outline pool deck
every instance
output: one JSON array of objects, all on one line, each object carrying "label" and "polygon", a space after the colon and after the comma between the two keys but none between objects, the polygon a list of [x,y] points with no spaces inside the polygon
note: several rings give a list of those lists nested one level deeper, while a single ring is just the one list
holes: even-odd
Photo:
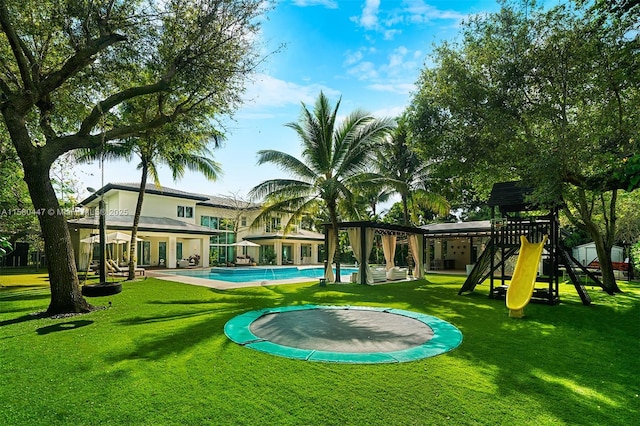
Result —
[{"label": "pool deck", "polygon": [[[147,276],[159,279],[212,288],[220,290],[226,290],[238,288],[267,286],[289,284],[293,284],[307,282],[319,282],[318,279],[305,277],[277,280],[250,281],[248,282],[232,282],[194,277],[168,273],[170,271],[182,271],[186,269],[159,270],[147,270]],[[202,270],[211,268],[190,268],[186,270]]]},{"label": "pool deck", "polygon": [[[147,269],[146,276],[153,277],[158,279],[212,288],[220,290],[227,290],[239,288],[267,286],[302,283],[306,282],[319,283],[319,279],[305,277],[275,280],[250,281],[244,282],[232,282],[193,277],[170,273],[175,271],[196,270],[201,270],[210,269],[210,267],[205,268],[197,267],[189,267],[191,268],[169,269]],[[434,274],[445,274],[464,275],[465,271],[442,270],[444,271],[426,271],[425,275]],[[392,281],[388,281],[376,283],[378,285],[395,283],[406,280]],[[341,284],[350,284],[350,280],[346,279],[343,274],[343,280]],[[310,267],[317,267],[320,265],[306,265]],[[414,278],[406,278],[410,281]]]}]

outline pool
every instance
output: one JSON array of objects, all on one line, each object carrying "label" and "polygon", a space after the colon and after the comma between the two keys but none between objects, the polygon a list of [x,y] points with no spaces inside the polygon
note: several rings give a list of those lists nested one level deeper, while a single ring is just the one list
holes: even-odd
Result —
[{"label": "pool", "polygon": [[[166,273],[183,276],[206,279],[238,283],[244,282],[280,280],[307,278],[311,280],[320,278],[324,276],[324,270],[322,266],[314,267],[266,267],[257,266],[255,267],[242,267],[238,268],[224,267],[214,267],[207,269],[197,270],[167,271]],[[341,280],[344,282],[350,282],[350,277],[353,272],[357,272],[359,269],[352,267],[341,267]]]}]

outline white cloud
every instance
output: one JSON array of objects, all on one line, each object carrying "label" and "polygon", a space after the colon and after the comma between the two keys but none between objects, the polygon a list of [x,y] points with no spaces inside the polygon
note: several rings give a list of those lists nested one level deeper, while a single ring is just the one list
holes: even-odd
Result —
[{"label": "white cloud", "polygon": [[366,0],[361,16],[357,17],[352,17],[351,20],[367,30],[381,31],[386,40],[390,40],[402,30],[395,28],[400,25],[415,24],[424,24],[439,20],[454,21],[456,26],[468,15],[449,9],[440,9],[427,3],[423,0],[405,0],[401,6],[393,8],[389,10],[381,10],[380,5],[380,0]]},{"label": "white cloud", "polygon": [[303,85],[278,79],[266,74],[258,74],[253,78],[253,83],[248,86],[244,98],[243,114],[250,114],[255,118],[271,118],[273,114],[261,112],[253,112],[265,108],[281,108],[294,105],[299,107],[301,102],[308,104],[312,104],[322,90],[327,96],[334,97],[339,96],[339,92],[324,85],[315,83],[307,85]]},{"label": "white cloud", "polygon": [[370,89],[381,92],[387,92],[396,94],[407,95],[415,91],[416,87],[415,84],[399,81],[395,81],[397,82],[377,83],[371,84],[366,87]]},{"label": "white cloud", "polygon": [[414,23],[427,23],[436,20],[450,20],[459,21],[465,18],[468,15],[452,10],[442,10],[428,4],[421,0],[409,0],[406,2],[407,6],[404,12],[407,16],[407,21]]},{"label": "white cloud", "polygon": [[375,110],[371,114],[379,118],[387,117],[394,118],[398,117],[405,111],[406,107],[404,106],[393,106],[391,107]]},{"label": "white cloud", "polygon": [[392,54],[390,54],[389,59],[389,68],[393,69],[400,68],[404,67],[404,59],[408,52],[408,48],[401,46],[394,50]]},{"label": "white cloud", "polygon": [[376,66],[373,62],[363,61],[348,69],[347,71],[350,75],[354,75],[360,80],[368,80],[375,79],[379,78],[379,73]]},{"label": "white cloud", "polygon": [[386,30],[383,32],[383,36],[385,40],[393,40],[395,36],[401,33],[403,31],[395,29],[389,29],[391,30]]},{"label": "white cloud", "polygon": [[319,6],[323,6],[329,9],[335,9],[339,7],[337,1],[331,0],[293,0],[293,4],[296,6],[302,7]]},{"label": "white cloud", "polygon": [[354,64],[362,60],[363,58],[363,52],[364,51],[360,50],[354,52],[350,50],[348,50],[344,55],[346,58],[344,62],[344,65],[349,66]]},{"label": "white cloud", "polygon": [[356,22],[360,25],[366,29],[376,29],[378,26],[378,17],[380,2],[380,0],[366,0],[365,4],[363,8],[362,15],[358,18],[357,16],[351,19]]}]

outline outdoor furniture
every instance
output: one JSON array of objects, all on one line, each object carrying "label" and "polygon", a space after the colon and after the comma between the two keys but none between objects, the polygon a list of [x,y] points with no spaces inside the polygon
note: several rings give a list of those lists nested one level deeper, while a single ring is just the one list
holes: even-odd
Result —
[{"label": "outdoor furniture", "polygon": [[382,268],[370,268],[371,275],[374,283],[379,282],[385,282],[387,279],[386,270],[383,266]]},{"label": "outdoor furniture", "polygon": [[[372,278],[374,283],[386,282],[387,278],[386,273],[386,269],[383,267],[369,267],[370,277]],[[360,276],[360,272],[353,272],[351,275],[351,283],[361,283]]]},{"label": "outdoor furniture", "polygon": [[389,280],[404,280],[407,278],[408,268],[393,267],[386,272],[386,278]]},{"label": "outdoor furniture", "polygon": [[[126,274],[128,277],[128,268],[124,269],[123,269],[113,260],[109,259],[108,261],[107,259],[107,267],[111,266],[111,268],[115,273],[122,274]],[[136,267],[134,270],[134,274],[137,275],[144,276],[145,274],[145,270],[144,268]]]},{"label": "outdoor furniture", "polygon": [[238,265],[245,265],[247,266],[252,264],[252,262],[250,256],[248,256],[238,255],[235,260],[235,264]]}]

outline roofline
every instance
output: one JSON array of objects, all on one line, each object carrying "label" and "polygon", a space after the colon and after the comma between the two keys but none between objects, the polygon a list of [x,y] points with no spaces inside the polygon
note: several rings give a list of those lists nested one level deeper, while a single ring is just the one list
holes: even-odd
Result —
[{"label": "roofline", "polygon": [[311,241],[318,242],[324,241],[324,236],[323,238],[306,236],[292,235],[288,234],[282,235],[277,235],[271,234],[273,235],[257,236],[252,236],[248,238],[243,237],[244,240],[252,241],[271,240],[286,240],[307,241]]},{"label": "roofline", "polygon": [[[426,231],[422,228],[407,226],[384,223],[380,222],[370,221],[356,221],[352,222],[342,222],[338,223],[338,228],[341,229],[360,227],[379,229],[400,232],[414,234],[424,234]],[[329,223],[325,223],[321,225],[326,228],[330,228],[332,225]]]},{"label": "roofline", "polygon": [[[79,202],[77,206],[84,206],[98,198],[99,196],[108,192],[111,190],[120,190],[139,193],[139,188],[134,188],[130,186],[119,184],[108,183],[85,199]],[[189,199],[199,201],[206,201],[210,198],[200,195],[186,192],[180,193],[169,193],[165,192],[160,189],[145,189],[145,194],[150,194],[167,196],[176,198]]]},{"label": "roofline", "polygon": [[[190,234],[197,235],[207,235],[212,236],[220,233],[213,230],[211,232],[195,230],[189,230],[173,228],[165,229],[158,229],[157,227],[139,226],[138,228],[138,232],[172,233]],[[69,221],[67,221],[68,227],[72,227],[84,229],[96,229],[96,224],[80,223],[76,223]],[[132,231],[132,226],[112,224],[107,225],[108,230],[127,231]]]},{"label": "roofline", "polygon": [[[221,204],[203,201],[204,202],[199,202],[195,204],[199,206],[210,207],[220,208],[231,209],[237,209],[233,206]],[[250,207],[239,208],[236,210],[257,210],[261,208],[260,206],[248,206]],[[209,200],[209,198],[206,199]]]}]

